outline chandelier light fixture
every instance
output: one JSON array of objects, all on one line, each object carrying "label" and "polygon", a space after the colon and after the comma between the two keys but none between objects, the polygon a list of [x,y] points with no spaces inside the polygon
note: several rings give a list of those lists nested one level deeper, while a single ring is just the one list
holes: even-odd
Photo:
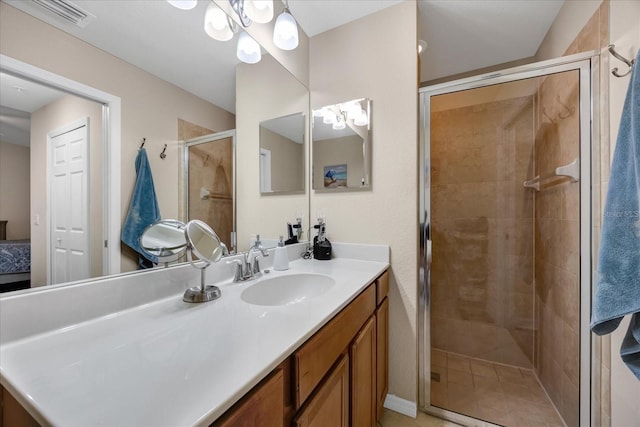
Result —
[{"label": "chandelier light fixture", "polygon": [[369,123],[369,117],[366,111],[362,107],[360,100],[355,100],[327,107],[323,107],[312,111],[313,116],[318,118],[322,117],[322,122],[327,125],[331,125],[333,130],[340,130],[345,129],[347,125],[352,126],[367,126]]},{"label": "chandelier light fixture", "polygon": [[[237,51],[237,58],[247,63],[255,63],[261,60],[260,46],[246,31],[240,31],[240,27],[215,3],[211,1],[206,10],[204,20],[204,31],[212,38],[219,41],[229,41],[239,32]],[[273,0],[228,0],[231,8],[238,17],[242,27],[247,28],[253,23],[263,24],[271,22],[274,16],[274,5]],[[273,43],[282,50],[293,50],[299,45],[299,39],[297,23],[289,10],[288,1],[282,0],[284,4],[284,10],[278,17],[275,24],[273,34]],[[184,10],[193,9],[197,4],[197,0],[166,0],[175,7]]]}]

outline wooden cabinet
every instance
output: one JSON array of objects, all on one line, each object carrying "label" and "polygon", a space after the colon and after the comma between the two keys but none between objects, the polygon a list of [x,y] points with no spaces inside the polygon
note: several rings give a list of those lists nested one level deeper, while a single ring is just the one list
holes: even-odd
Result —
[{"label": "wooden cabinet", "polygon": [[219,419],[213,425],[213,427],[252,427],[256,426],[273,427],[283,427],[285,423],[284,375],[282,367],[278,368],[268,377],[255,387]]},{"label": "wooden cabinet", "polygon": [[337,427],[345,427],[349,426],[349,357],[344,355],[331,371],[327,378],[322,383],[295,419],[294,426],[299,427],[324,427],[328,426]]},{"label": "wooden cabinet", "polygon": [[376,323],[375,318],[371,316],[352,343],[350,347],[351,391],[351,425],[361,427],[373,427],[376,425],[377,413],[377,403],[376,380],[377,371],[376,358],[377,347],[376,344]]},{"label": "wooden cabinet", "polygon": [[388,391],[388,365],[389,343],[388,325],[389,311],[389,307],[388,298],[385,298],[376,310],[376,318],[377,352],[377,369],[376,380],[377,419],[379,420],[382,416],[384,402]]}]

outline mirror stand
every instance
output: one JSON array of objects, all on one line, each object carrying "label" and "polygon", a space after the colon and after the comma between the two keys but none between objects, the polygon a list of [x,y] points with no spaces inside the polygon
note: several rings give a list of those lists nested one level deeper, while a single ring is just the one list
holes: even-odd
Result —
[{"label": "mirror stand", "polygon": [[182,300],[191,303],[199,303],[212,301],[220,297],[221,293],[220,289],[214,285],[205,285],[206,269],[210,264],[206,263],[201,267],[196,267],[191,258],[189,260],[193,266],[201,270],[201,282],[200,287],[192,287],[186,290]]}]

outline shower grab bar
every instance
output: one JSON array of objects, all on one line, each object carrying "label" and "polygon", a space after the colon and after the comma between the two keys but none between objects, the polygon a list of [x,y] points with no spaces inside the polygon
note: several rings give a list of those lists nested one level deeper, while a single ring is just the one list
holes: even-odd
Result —
[{"label": "shower grab bar", "polygon": [[555,168],[555,173],[541,177],[539,175],[530,180],[524,182],[523,185],[526,188],[532,188],[536,190],[536,191],[540,191],[540,186],[542,181],[550,178],[563,177],[569,177],[572,183],[578,182],[580,179],[580,169],[579,158],[575,158],[572,162],[566,165]]}]

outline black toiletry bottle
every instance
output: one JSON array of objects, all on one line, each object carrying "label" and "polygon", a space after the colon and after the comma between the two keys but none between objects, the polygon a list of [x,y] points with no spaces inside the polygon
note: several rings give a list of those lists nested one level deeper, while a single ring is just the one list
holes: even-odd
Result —
[{"label": "black toiletry bottle", "polygon": [[313,227],[318,230],[318,235],[314,237],[313,246],[313,253],[314,259],[321,260],[331,260],[332,248],[330,241],[325,237],[325,228],[326,226],[321,219],[318,224]]}]

